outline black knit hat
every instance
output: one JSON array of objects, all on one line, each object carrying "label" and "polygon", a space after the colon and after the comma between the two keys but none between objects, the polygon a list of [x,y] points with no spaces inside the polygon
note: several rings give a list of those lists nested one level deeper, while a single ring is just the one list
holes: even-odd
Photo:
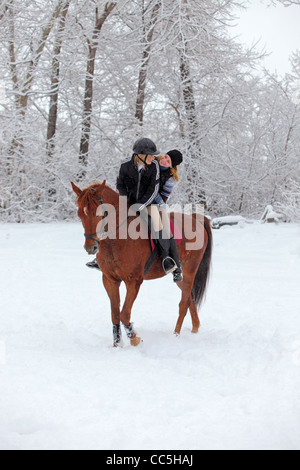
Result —
[{"label": "black knit hat", "polygon": [[173,168],[174,168],[181,164],[183,160],[183,156],[181,152],[177,150],[173,150],[166,153],[171,157],[172,163]]}]

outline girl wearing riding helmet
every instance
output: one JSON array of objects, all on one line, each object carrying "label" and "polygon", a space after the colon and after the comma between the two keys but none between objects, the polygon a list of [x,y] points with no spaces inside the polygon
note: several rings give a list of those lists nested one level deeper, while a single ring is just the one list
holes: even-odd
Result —
[{"label": "girl wearing riding helmet", "polygon": [[[183,158],[182,153],[177,150],[171,150],[167,154],[157,158],[160,168],[160,186],[158,194],[155,201],[159,206],[164,226],[170,226],[169,216],[167,212],[166,205],[174,187],[179,180],[178,171],[178,165],[182,164]],[[183,276],[178,251],[177,243],[172,233],[170,231],[170,250],[169,252],[171,257],[175,262],[177,266],[173,273],[174,282],[180,282],[183,280]]]},{"label": "girl wearing riding helmet", "polygon": [[152,236],[157,242],[158,246],[163,268],[166,274],[173,272],[177,267],[175,261],[169,256],[170,248],[170,238],[167,234],[163,226],[158,207],[155,201],[158,195],[160,186],[160,168],[155,156],[159,154],[155,144],[151,139],[145,138],[141,138],[136,141],[133,148],[133,155],[131,159],[121,165],[120,171],[117,181],[117,189],[121,196],[127,196],[129,205],[134,205],[136,210],[147,223],[149,214],[151,221]]}]

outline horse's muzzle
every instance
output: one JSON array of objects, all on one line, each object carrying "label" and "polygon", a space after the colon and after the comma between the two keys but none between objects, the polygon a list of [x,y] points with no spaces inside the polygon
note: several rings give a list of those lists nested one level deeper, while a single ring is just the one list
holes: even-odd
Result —
[{"label": "horse's muzzle", "polygon": [[97,253],[98,249],[98,244],[96,243],[94,244],[85,244],[84,247],[88,254],[91,255],[95,255]]}]

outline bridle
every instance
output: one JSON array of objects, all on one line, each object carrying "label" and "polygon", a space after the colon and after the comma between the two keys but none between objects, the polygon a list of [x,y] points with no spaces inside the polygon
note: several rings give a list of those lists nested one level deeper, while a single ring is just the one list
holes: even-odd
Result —
[{"label": "bridle", "polygon": [[[115,234],[116,234],[123,225],[128,222],[128,220],[132,217],[128,215],[127,219],[122,222],[116,229],[109,232],[105,232],[105,228],[106,224],[103,228],[103,230],[90,235],[84,234],[86,240],[91,240],[95,241],[99,245],[102,240],[109,237],[110,235]],[[101,204],[102,214],[102,220],[106,217],[108,216],[108,212],[106,209],[106,207],[102,197],[96,200],[99,204],[98,208]]]},{"label": "bridle", "polygon": [[[102,235],[106,232],[102,231],[101,232],[97,232],[93,234],[90,235],[84,234],[86,240],[91,240],[96,241],[99,245]],[[102,210],[102,216],[103,218],[106,217],[107,212],[105,209],[105,205],[103,200],[101,196],[97,201],[101,206]],[[98,238],[95,238],[96,237]]]}]

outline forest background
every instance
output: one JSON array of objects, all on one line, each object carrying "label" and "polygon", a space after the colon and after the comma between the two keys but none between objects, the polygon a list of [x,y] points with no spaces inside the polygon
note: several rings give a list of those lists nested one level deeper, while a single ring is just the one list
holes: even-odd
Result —
[{"label": "forest background", "polygon": [[[296,49],[291,58],[291,71],[282,78],[261,67],[263,53],[255,46],[248,48],[232,37],[229,29],[235,24],[237,8],[248,5],[244,0],[121,0],[108,2],[100,0],[0,0],[0,219],[6,222],[44,222],[56,220],[74,220],[76,212],[70,181],[75,181],[83,187],[96,180],[105,180],[114,188],[120,163],[130,157],[133,143],[140,135],[152,138],[162,153],[177,147],[184,153],[184,163],[180,172],[180,181],[171,200],[172,204],[203,203],[207,214],[213,217],[232,214],[258,218],[269,203],[290,221],[300,221],[300,51]],[[300,4],[299,0],[273,0],[284,5]]]}]

